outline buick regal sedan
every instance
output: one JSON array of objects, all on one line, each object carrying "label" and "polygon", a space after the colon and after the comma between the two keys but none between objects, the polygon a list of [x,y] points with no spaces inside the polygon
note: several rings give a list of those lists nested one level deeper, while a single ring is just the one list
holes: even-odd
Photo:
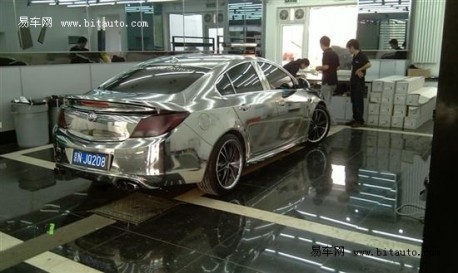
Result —
[{"label": "buick regal sedan", "polygon": [[324,101],[315,93],[305,88],[305,81],[298,81],[281,67],[265,59],[252,57],[196,54],[159,58],[144,62],[109,80],[94,90],[82,95],[67,96],[61,110],[58,125],[55,129],[54,146],[57,173],[83,177],[98,181],[107,181],[121,188],[133,190],[139,187],[151,189],[171,185],[194,183],[204,192],[217,195],[232,190],[239,181],[244,167],[267,158],[301,143],[315,144],[323,140],[329,131],[330,119]]}]

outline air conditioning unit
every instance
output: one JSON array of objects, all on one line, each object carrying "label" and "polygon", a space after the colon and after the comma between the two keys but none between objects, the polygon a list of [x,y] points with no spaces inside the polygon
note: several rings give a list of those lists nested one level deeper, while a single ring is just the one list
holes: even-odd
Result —
[{"label": "air conditioning unit", "polygon": [[290,13],[289,9],[279,9],[278,12],[278,17],[280,21],[289,21],[290,19]]},{"label": "air conditioning unit", "polygon": [[204,15],[204,19],[205,23],[212,23],[213,21],[213,14],[208,13]]},{"label": "air conditioning unit", "polygon": [[305,20],[306,16],[306,12],[304,8],[295,8],[294,11],[294,20]]},{"label": "air conditioning unit", "polygon": [[304,8],[282,8],[278,9],[278,17],[279,21],[285,22],[288,21],[304,21],[306,18],[306,9]]}]

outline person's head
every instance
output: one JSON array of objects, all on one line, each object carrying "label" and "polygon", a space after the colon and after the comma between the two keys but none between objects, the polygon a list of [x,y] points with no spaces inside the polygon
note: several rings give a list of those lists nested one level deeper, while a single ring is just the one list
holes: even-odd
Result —
[{"label": "person's head", "polygon": [[331,42],[329,37],[328,36],[325,36],[321,37],[320,41],[320,45],[322,49],[323,50],[324,50],[330,47],[330,42]]},{"label": "person's head", "polygon": [[351,39],[347,42],[346,47],[349,51],[351,54],[355,54],[356,52],[360,50],[359,42],[355,39]]},{"label": "person's head", "polygon": [[87,38],[83,37],[80,37],[77,42],[77,43],[80,49],[81,48],[85,48],[87,44],[88,41]]},{"label": "person's head", "polygon": [[398,43],[397,39],[391,39],[389,42],[390,45],[392,49],[397,49],[398,47]]},{"label": "person's head", "polygon": [[298,59],[299,65],[300,63],[300,68],[303,69],[307,68],[310,64],[309,60],[306,58],[302,58],[304,59]]}]

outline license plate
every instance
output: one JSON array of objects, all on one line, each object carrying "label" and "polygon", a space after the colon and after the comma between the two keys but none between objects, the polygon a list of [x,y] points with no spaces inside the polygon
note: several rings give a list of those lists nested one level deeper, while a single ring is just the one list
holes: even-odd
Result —
[{"label": "license plate", "polygon": [[87,151],[74,150],[73,153],[72,160],[72,164],[82,166],[98,169],[104,170],[108,170],[108,166],[109,164],[108,159],[108,155],[106,154],[99,153],[85,152]]}]

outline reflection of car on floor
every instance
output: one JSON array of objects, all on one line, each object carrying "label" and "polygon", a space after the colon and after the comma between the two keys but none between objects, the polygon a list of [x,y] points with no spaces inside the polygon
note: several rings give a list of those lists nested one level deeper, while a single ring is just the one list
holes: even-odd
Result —
[{"label": "reflection of car on floor", "polygon": [[[235,264],[248,265],[257,259],[269,245],[275,241],[284,227],[276,224],[229,213],[191,205],[182,204],[168,211],[157,218],[149,220],[137,226],[131,226],[128,232],[119,231],[119,234],[113,234],[113,229],[107,228],[93,233],[78,239],[74,242],[65,246],[67,256],[104,272],[174,272],[190,264],[197,269],[191,272],[238,272],[230,268]],[[244,178],[254,183],[262,177],[270,179],[264,183],[267,187],[254,187],[250,190],[230,193],[221,198],[229,202],[286,215],[296,215],[295,209],[304,199],[310,186],[309,181],[310,154],[317,160],[318,148],[305,152],[302,151],[276,163],[275,171],[265,170],[248,175]],[[86,199],[89,204],[101,195],[99,188],[93,188]],[[326,168],[313,164],[321,170]],[[160,239],[156,240],[145,239],[145,237]],[[172,245],[181,246],[175,249]],[[326,162],[324,157],[320,162]]]},{"label": "reflection of car on floor", "polygon": [[196,183],[202,191],[212,194],[219,194],[231,190],[238,182],[245,165],[260,161],[303,142],[318,143],[326,137],[330,126],[329,115],[324,102],[313,92],[307,89],[281,67],[265,59],[235,56],[197,54],[154,59],[140,64],[83,95],[68,96],[61,111],[54,144],[57,171],[74,173],[79,176],[108,181],[125,188],[134,189],[138,187],[155,188],[173,184]]}]

